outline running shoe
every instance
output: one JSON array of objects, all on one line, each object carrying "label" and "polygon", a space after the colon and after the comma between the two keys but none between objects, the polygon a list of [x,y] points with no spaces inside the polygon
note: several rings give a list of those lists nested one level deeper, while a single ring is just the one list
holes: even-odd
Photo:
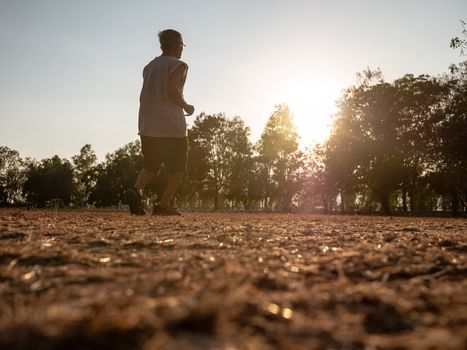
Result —
[{"label": "running shoe", "polygon": [[152,215],[169,216],[181,216],[182,214],[174,208],[170,207],[163,207],[157,204],[153,207]]},{"label": "running shoe", "polygon": [[138,191],[134,188],[131,188],[126,191],[126,198],[130,208],[130,213],[134,215],[145,215],[145,211],[143,209],[142,204],[141,197]]}]

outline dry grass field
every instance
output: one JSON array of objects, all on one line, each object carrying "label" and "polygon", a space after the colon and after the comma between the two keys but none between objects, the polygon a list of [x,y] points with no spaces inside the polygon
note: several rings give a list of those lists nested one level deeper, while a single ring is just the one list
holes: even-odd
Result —
[{"label": "dry grass field", "polygon": [[467,349],[467,219],[330,216],[287,214],[246,214],[188,213],[180,217],[133,217],[124,212],[92,211],[57,211],[0,209],[0,349],[330,349]]}]

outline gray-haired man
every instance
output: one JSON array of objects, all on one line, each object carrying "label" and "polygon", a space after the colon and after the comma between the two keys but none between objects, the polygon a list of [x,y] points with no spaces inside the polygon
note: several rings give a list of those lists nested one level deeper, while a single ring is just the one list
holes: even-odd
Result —
[{"label": "gray-haired man", "polygon": [[163,163],[169,174],[167,185],[160,199],[153,209],[153,214],[160,215],[181,215],[178,211],[169,207],[169,203],[175,193],[183,178],[186,166],[188,147],[186,124],[184,111],[187,116],[194,114],[194,107],[186,102],[183,95],[183,88],[186,80],[188,67],[186,63],[180,60],[184,45],[181,34],[174,30],[170,29],[159,32],[159,38],[162,54],[147,64],[143,71],[143,85],[140,96],[139,123],[139,132],[144,162],[143,168],[140,172],[134,187],[128,190],[126,194],[131,213],[137,215],[144,215],[145,213],[142,207],[140,192],[158,172]]}]

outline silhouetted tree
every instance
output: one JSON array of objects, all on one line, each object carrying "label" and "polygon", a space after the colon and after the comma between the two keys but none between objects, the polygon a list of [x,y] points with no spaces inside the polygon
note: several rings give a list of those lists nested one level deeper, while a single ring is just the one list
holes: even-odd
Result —
[{"label": "silhouetted tree", "polygon": [[359,183],[363,183],[369,186],[380,202],[384,212],[390,212],[389,198],[392,191],[398,186],[402,179],[400,172],[403,162],[401,152],[397,145],[398,133],[396,132],[398,119],[398,112],[394,107],[397,102],[397,90],[390,84],[379,81],[375,84],[364,80],[360,85],[354,86],[346,90],[339,105],[339,110],[330,141],[331,147],[335,148],[334,153],[342,157],[347,166],[344,173],[353,175]]},{"label": "silhouetted tree", "polygon": [[250,130],[238,116],[231,120],[227,129],[227,138],[230,144],[230,158],[229,160],[230,170],[226,185],[226,198],[234,202],[236,207],[240,202],[243,207],[249,209],[257,196],[252,186],[255,180],[255,162],[253,158],[253,146],[249,140]]},{"label": "silhouetted tree", "polygon": [[72,163],[73,161],[75,179],[76,187],[75,185],[76,192],[74,195],[75,200],[76,200],[80,203],[85,203],[87,202],[92,189],[95,184],[94,176],[94,168],[96,164],[97,157],[90,144],[85,144],[81,149],[79,154],[72,157]]},{"label": "silhouetted tree", "polygon": [[456,215],[461,204],[464,208],[467,201],[467,138],[466,134],[467,126],[467,61],[466,61],[451,67],[451,73],[444,76],[444,82],[448,89],[449,93],[445,101],[443,109],[433,121],[435,140],[427,151],[427,156],[431,157],[430,178],[430,182],[438,193],[451,197],[451,209],[454,215]]},{"label": "silhouetted tree", "polygon": [[74,190],[73,171],[71,163],[67,159],[62,159],[57,155],[51,158],[42,160],[40,163],[32,161],[27,164],[26,179],[23,190],[24,194],[28,201],[40,207],[44,207],[51,199],[61,199],[66,205],[70,202],[72,194]]},{"label": "silhouetted tree", "polygon": [[[189,149],[187,163],[187,169],[185,177],[176,194],[175,197],[178,203],[182,203],[191,207],[204,207],[206,201],[209,201],[209,196],[204,191],[207,174],[209,170],[207,162],[209,151],[203,144],[200,135],[202,132],[196,128],[193,127],[188,130]],[[202,114],[196,118],[203,118],[204,114]]]},{"label": "silhouetted tree", "polygon": [[222,114],[210,115],[202,113],[196,118],[193,126],[189,132],[190,151],[188,161],[188,169],[186,183],[183,187],[180,195],[192,190],[203,203],[212,199],[214,209],[218,209],[225,198],[235,201],[240,201],[246,188],[242,181],[246,175],[246,171],[243,167],[251,156],[251,145],[248,139],[249,130],[239,117],[229,118]]},{"label": "silhouetted tree", "polygon": [[302,154],[298,149],[298,141],[299,137],[295,129],[293,121],[293,116],[287,105],[284,104],[275,106],[276,110],[272,113],[258,142],[257,148],[259,156],[260,170],[260,174],[263,179],[263,183],[265,196],[264,201],[264,207],[271,208],[274,202],[281,210],[290,210],[292,203],[292,199],[299,190],[301,185],[300,180],[302,165],[303,165]]},{"label": "silhouetted tree", "polygon": [[372,197],[378,200],[384,212],[390,212],[392,208],[398,207],[407,210],[432,210],[436,208],[438,199],[435,191],[444,195],[449,191],[453,202],[452,207],[457,208],[460,199],[465,198],[466,168],[464,156],[467,152],[465,140],[466,121],[466,65],[451,67],[451,75],[441,79],[425,75],[415,76],[408,74],[390,83],[384,81],[380,71],[373,72],[368,70],[359,75],[357,84],[345,90],[338,104],[339,110],[336,116],[331,134],[325,145],[325,156],[323,161],[327,182],[334,185],[341,195],[341,201],[346,200],[344,194],[354,193],[352,200],[362,207],[371,208]]},{"label": "silhouetted tree", "polygon": [[456,49],[460,48],[461,50],[461,55],[464,55],[464,49],[467,49],[467,26],[465,21],[461,20],[460,23],[461,21],[462,30],[461,37],[455,37],[451,39],[450,46],[451,48]]},{"label": "silhouetted tree", "polygon": [[24,163],[16,150],[13,150],[5,146],[0,146],[0,206],[9,206],[21,203],[22,201],[22,188],[25,180]]},{"label": "silhouetted tree", "polygon": [[98,206],[108,206],[117,205],[120,200],[124,201],[125,190],[134,185],[139,171],[142,167],[142,157],[139,140],[129,143],[112,153],[106,154],[106,161],[94,167],[92,171],[94,175],[92,175],[90,181],[95,183],[89,197],[90,202]]},{"label": "silhouetted tree", "polygon": [[410,203],[410,211],[426,209],[426,202],[423,198],[422,192],[426,192],[426,182],[423,177],[430,165],[428,156],[429,150],[435,142],[435,131],[436,121],[443,118],[442,107],[449,90],[438,79],[425,75],[415,76],[408,74],[401,78],[396,80],[393,84],[397,92],[397,100],[393,109],[397,110],[398,118],[396,129],[398,136],[397,141],[402,153],[403,164],[400,170],[403,177],[401,184],[402,209],[407,211],[407,196]]},{"label": "silhouetted tree", "polygon": [[300,197],[300,207],[314,209],[317,207],[322,207],[324,212],[328,212],[334,206],[338,192],[335,179],[331,176],[329,167],[326,162],[326,150],[324,144],[317,144],[313,149],[306,151],[304,162],[305,175],[303,181],[303,185]]}]

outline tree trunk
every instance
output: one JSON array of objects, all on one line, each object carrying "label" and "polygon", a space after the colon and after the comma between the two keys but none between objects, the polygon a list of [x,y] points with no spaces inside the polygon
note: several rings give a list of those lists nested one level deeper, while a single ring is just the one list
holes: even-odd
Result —
[{"label": "tree trunk", "polygon": [[215,193],[214,202],[214,210],[217,210],[218,208],[218,192],[216,189]]},{"label": "tree trunk", "polygon": [[409,197],[410,211],[412,211],[412,213],[415,209],[414,191],[413,189],[409,191]]},{"label": "tree trunk", "polygon": [[324,213],[327,214],[328,212],[328,203],[323,195],[322,198],[324,209]]},{"label": "tree trunk", "polygon": [[385,193],[383,195],[382,193],[380,200],[381,200],[381,204],[383,213],[387,214],[391,214],[390,207],[389,198],[389,194]]},{"label": "tree trunk", "polygon": [[407,191],[405,187],[405,185],[402,190],[402,195],[403,207],[403,211],[407,212],[408,211],[407,202]]},{"label": "tree trunk", "polygon": [[456,191],[452,191],[451,193],[452,197],[452,216],[455,217],[459,215],[458,210],[458,206],[459,202],[457,193]]}]

